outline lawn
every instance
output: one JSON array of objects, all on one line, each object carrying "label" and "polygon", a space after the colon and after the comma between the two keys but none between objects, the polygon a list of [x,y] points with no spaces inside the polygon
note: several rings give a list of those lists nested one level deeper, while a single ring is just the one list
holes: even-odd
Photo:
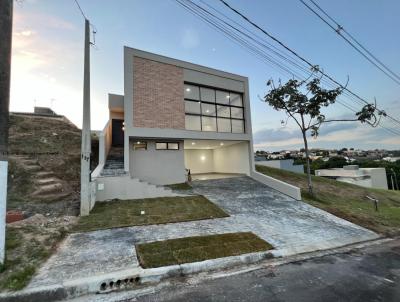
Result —
[{"label": "lawn", "polygon": [[195,262],[211,259],[239,255],[248,253],[264,251],[272,249],[271,245],[254,234],[249,232],[242,233],[233,233],[202,236],[180,238],[141,244],[136,244],[136,250],[140,265],[144,268],[151,268],[172,265]]},{"label": "lawn", "polygon": [[6,234],[6,259],[4,265],[0,267],[0,290],[19,290],[25,287],[31,279],[37,269],[52,253],[56,246],[65,235],[67,231],[63,228],[46,230],[45,228],[36,226],[24,226],[22,227],[7,227]]},{"label": "lawn", "polygon": [[81,217],[73,231],[81,232],[112,228],[143,225],[171,223],[198,220],[227,217],[230,216],[203,196],[185,196],[183,197],[165,197],[144,199],[132,200],[119,200],[108,202],[97,202],[89,216]]},{"label": "lawn", "polygon": [[[396,235],[400,234],[400,192],[378,189],[366,188],[320,177],[313,176],[312,179],[315,194],[312,197],[308,192],[306,174],[301,174],[263,166],[256,166],[257,171],[301,188],[303,201],[308,203],[349,221],[385,235]],[[373,197],[379,200],[378,205],[379,210],[375,211],[373,203],[365,197],[367,196]]]}]

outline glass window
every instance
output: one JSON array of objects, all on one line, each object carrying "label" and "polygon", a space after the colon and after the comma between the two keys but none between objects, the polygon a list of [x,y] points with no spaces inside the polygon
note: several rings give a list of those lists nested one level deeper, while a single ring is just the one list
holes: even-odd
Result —
[{"label": "glass window", "polygon": [[239,94],[234,93],[230,93],[230,103],[231,105],[243,107],[243,105],[242,96]]},{"label": "glass window", "polygon": [[204,103],[201,104],[202,113],[203,115],[207,115],[214,116],[216,115],[215,109],[215,105]]},{"label": "glass window", "polygon": [[231,132],[231,120],[227,118],[219,118],[217,119],[218,127],[218,132]]},{"label": "glass window", "polygon": [[138,141],[139,142],[134,142],[133,147],[133,148],[135,151],[138,150],[147,150],[147,144],[146,142],[142,142]]},{"label": "glass window", "polygon": [[185,115],[185,128],[188,130],[192,130],[201,131],[201,125],[200,116]]},{"label": "glass window", "polygon": [[184,87],[184,98],[192,99],[195,100],[199,100],[199,87],[192,85],[185,84]]},{"label": "glass window", "polygon": [[216,90],[212,89],[202,87],[200,88],[201,100],[207,102],[211,102],[215,103],[215,91]]},{"label": "glass window", "polygon": [[200,108],[200,102],[192,101],[185,101],[185,111],[186,113],[199,114],[201,113]]},{"label": "glass window", "polygon": [[232,122],[232,133],[244,133],[244,121],[242,120],[231,120]]},{"label": "glass window", "polygon": [[230,100],[229,92],[221,91],[217,90],[216,93],[216,102],[220,104],[225,104],[229,105],[229,98]]},{"label": "glass window", "polygon": [[217,116],[221,117],[225,117],[229,118],[230,116],[230,107],[226,106],[223,106],[217,105]]},{"label": "glass window", "polygon": [[168,143],[168,150],[179,150],[179,143],[175,143],[176,142],[172,143]]},{"label": "glass window", "polygon": [[157,142],[156,145],[156,150],[167,150],[167,143],[161,142]]},{"label": "glass window", "polygon": [[232,118],[236,118],[243,119],[243,109],[241,108],[231,107],[231,116]]},{"label": "glass window", "polygon": [[202,119],[202,131],[216,131],[216,118],[214,117],[207,117],[203,116]]}]

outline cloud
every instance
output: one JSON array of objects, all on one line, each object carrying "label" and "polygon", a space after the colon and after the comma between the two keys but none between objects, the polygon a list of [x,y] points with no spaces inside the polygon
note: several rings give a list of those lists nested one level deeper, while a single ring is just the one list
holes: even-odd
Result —
[{"label": "cloud", "polygon": [[188,49],[192,49],[197,47],[200,43],[200,39],[197,32],[195,30],[188,28],[183,31],[181,38],[181,44],[183,48]]}]

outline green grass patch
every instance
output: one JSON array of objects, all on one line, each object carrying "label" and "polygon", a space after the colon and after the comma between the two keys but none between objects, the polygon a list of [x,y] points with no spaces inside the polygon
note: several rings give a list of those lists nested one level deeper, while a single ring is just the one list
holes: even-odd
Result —
[{"label": "green grass patch", "polygon": [[6,231],[6,258],[4,263],[0,268],[0,290],[5,290],[12,291],[19,290],[25,287],[29,282],[39,266],[49,257],[57,244],[65,236],[65,232],[61,229],[56,231],[49,232],[45,229],[41,229],[35,226],[27,226],[25,227],[8,227]]},{"label": "green grass patch", "polygon": [[[400,192],[379,189],[367,188],[320,177],[312,176],[312,180],[314,191],[314,196],[309,195],[307,187],[307,175],[303,174],[286,171],[279,169],[262,166],[256,166],[257,171],[301,188],[303,201],[337,216],[382,234],[389,235],[395,235],[400,234]],[[380,211],[376,211],[372,202],[366,198],[367,195],[375,198],[379,200],[378,206]]]},{"label": "green grass patch", "polygon": [[173,184],[165,186],[168,187],[174,190],[190,190],[192,189],[192,185],[191,187],[188,183],[179,183],[177,184]]},{"label": "green grass patch", "polygon": [[91,231],[103,229],[131,226],[172,223],[197,220],[226,217],[230,216],[220,208],[203,196],[197,196],[173,197],[166,197],[132,200],[120,200],[108,202],[97,202],[89,216],[81,217],[73,231],[80,232]]},{"label": "green grass patch", "polygon": [[135,245],[140,265],[144,268],[151,268],[172,265],[195,262],[224,257],[233,256],[249,253],[269,250],[274,247],[251,232],[244,232],[242,233],[233,233],[190,237],[140,244]]}]

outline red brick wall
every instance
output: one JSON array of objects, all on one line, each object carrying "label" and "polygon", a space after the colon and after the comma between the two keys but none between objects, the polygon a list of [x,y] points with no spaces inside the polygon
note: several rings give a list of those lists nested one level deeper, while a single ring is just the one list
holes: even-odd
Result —
[{"label": "red brick wall", "polygon": [[134,127],[160,128],[185,129],[184,97],[183,76],[183,69],[176,66],[153,61],[137,57],[134,57],[133,100],[133,123]]}]

